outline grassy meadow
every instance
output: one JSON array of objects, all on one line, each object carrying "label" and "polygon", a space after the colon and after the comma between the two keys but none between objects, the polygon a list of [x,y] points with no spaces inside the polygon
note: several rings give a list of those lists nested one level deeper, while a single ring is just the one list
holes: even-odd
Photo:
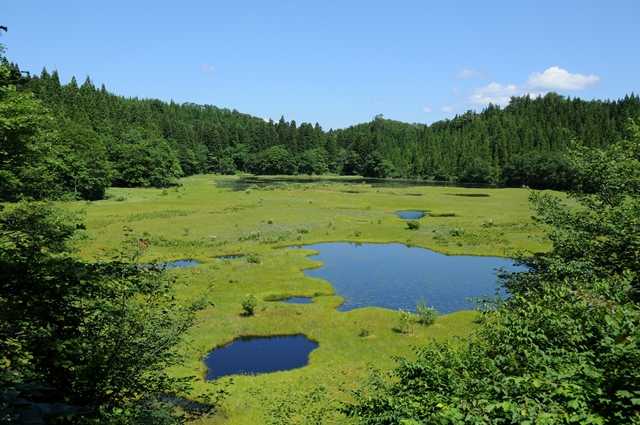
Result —
[{"label": "grassy meadow", "polygon": [[[304,277],[304,269],[321,265],[307,257],[311,250],[286,250],[287,246],[328,241],[397,242],[423,247],[449,254],[512,256],[518,253],[544,250],[548,246],[543,229],[532,223],[527,189],[472,189],[449,187],[375,187],[365,184],[348,184],[339,180],[321,184],[293,184],[282,187],[265,187],[236,191],[216,186],[217,180],[237,178],[207,175],[184,178],[180,187],[168,189],[110,189],[108,200],[95,202],[73,202],[65,205],[86,215],[87,237],[78,243],[81,255],[93,259],[103,258],[122,247],[126,229],[152,242],[141,261],[150,262],[192,258],[203,262],[196,268],[170,270],[177,278],[177,295],[186,302],[201,301],[210,305],[200,312],[184,346],[185,364],[171,372],[181,376],[196,375],[203,378],[205,369],[202,359],[209,351],[242,335],[304,334],[319,343],[319,348],[312,352],[309,366],[296,370],[253,376],[237,376],[213,382],[199,381],[192,396],[225,387],[229,392],[216,416],[202,422],[212,424],[313,423],[314,417],[322,417],[329,423],[345,423],[334,411],[368,375],[370,370],[391,368],[394,355],[411,356],[413,346],[435,339],[465,336],[473,329],[475,313],[467,311],[442,316],[431,326],[414,325],[408,335],[393,331],[399,313],[379,308],[366,308],[345,312],[335,310],[341,301],[327,281]],[[404,221],[396,217],[394,211],[407,209],[429,211],[418,230],[408,230]],[[242,317],[241,302],[250,293],[259,299],[255,317]],[[293,295],[298,296],[320,295],[309,305],[286,304],[271,300]],[[244,253],[244,258],[225,260],[216,257]]]}]

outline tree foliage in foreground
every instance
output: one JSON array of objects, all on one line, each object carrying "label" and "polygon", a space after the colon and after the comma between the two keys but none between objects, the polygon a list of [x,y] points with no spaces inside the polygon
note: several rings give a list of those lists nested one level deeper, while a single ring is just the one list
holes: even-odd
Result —
[{"label": "tree foliage in foreground", "polygon": [[132,264],[132,257],[126,252],[107,262],[87,263],[77,258],[70,247],[80,226],[74,218],[45,204],[22,203],[0,212],[0,423],[111,423],[116,424],[181,422],[169,401],[188,389],[190,380],[170,377],[165,370],[180,360],[174,349],[193,320],[193,309],[179,306],[173,296],[172,283],[160,269]]},{"label": "tree foliage in foreground", "polygon": [[373,376],[369,384],[356,393],[356,401],[345,409],[348,414],[369,425],[396,424],[625,424],[640,423],[640,226],[640,126],[633,124],[631,128],[632,139],[601,149],[580,149],[569,157],[576,172],[577,190],[571,194],[572,204],[566,205],[560,197],[533,192],[532,199],[539,220],[550,227],[553,250],[525,260],[531,271],[508,276],[505,282],[512,296],[493,311],[485,312],[479,329],[471,340],[429,344],[418,350],[417,360],[401,360],[391,377]]}]

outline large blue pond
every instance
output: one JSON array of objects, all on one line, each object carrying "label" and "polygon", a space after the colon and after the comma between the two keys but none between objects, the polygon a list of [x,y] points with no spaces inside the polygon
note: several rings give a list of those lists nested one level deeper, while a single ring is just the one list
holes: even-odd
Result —
[{"label": "large blue pond", "polygon": [[361,244],[340,242],[306,245],[302,248],[315,250],[320,253],[310,258],[324,262],[322,267],[304,271],[307,276],[322,278],[328,281],[334,286],[336,293],[344,298],[344,303],[339,308],[342,312],[362,307],[373,306],[395,309],[414,310],[418,301],[422,300],[442,313],[475,308],[474,298],[505,296],[505,292],[499,285],[497,274],[498,270],[521,271],[523,267],[515,265],[512,260],[498,257],[468,256],[447,256],[424,248],[412,247],[397,243],[387,244]]},{"label": "large blue pond", "polygon": [[256,374],[295,369],[307,365],[310,352],[318,347],[317,343],[302,335],[288,335],[284,336],[256,337],[240,337],[227,345],[214,350],[203,359],[207,368],[206,380],[213,380],[227,375],[248,374]]}]

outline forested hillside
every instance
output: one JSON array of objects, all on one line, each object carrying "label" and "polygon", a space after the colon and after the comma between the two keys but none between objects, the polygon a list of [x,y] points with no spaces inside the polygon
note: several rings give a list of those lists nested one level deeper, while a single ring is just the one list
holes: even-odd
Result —
[{"label": "forested hillside", "polygon": [[[107,146],[114,146],[127,139],[126,134],[134,130],[143,133],[145,138],[154,137],[164,139],[176,154],[183,173],[188,174],[207,172],[232,173],[236,171],[255,171],[250,163],[251,155],[277,145],[284,145],[290,153],[298,155],[310,148],[326,148],[326,135],[319,126],[303,123],[298,127],[294,121],[266,122],[262,119],[238,112],[207,105],[181,104],[150,99],[127,98],[110,94],[104,87],[96,88],[88,78],[79,86],[74,78],[67,85],[61,85],[57,74],[43,71],[39,77],[30,79],[26,84],[55,114],[96,132],[107,139]],[[336,153],[329,148],[330,153]]]},{"label": "forested hillside", "polygon": [[337,132],[338,145],[365,157],[368,152],[378,152],[393,165],[392,174],[398,176],[483,183],[502,183],[510,185],[526,185],[563,188],[570,184],[569,171],[561,153],[573,143],[591,146],[603,146],[623,137],[629,119],[640,115],[640,97],[631,95],[617,101],[585,101],[578,99],[569,99],[552,93],[540,98],[514,97],[506,108],[490,106],[480,113],[468,112],[453,119],[437,122],[429,126],[409,124],[377,118],[370,123],[357,125]]},{"label": "forested hillside", "polygon": [[[377,116],[370,122],[339,130],[324,131],[318,124],[289,122],[282,118],[276,122],[209,105],[181,104],[151,99],[128,98],[110,93],[104,86],[96,87],[88,77],[80,86],[74,77],[68,84],[61,84],[57,72],[42,71],[41,75],[25,77],[16,66],[5,61],[1,106],[7,118],[17,122],[5,124],[3,137],[8,140],[0,162],[0,195],[1,199],[72,197],[90,199],[102,198],[108,185],[165,187],[174,184],[179,177],[198,173],[313,174],[331,173],[375,177],[398,177],[564,189],[573,186],[573,172],[562,154],[569,145],[583,143],[593,146],[603,146],[622,137],[629,118],[640,115],[640,98],[634,94],[617,101],[586,101],[566,98],[552,93],[540,98],[514,97],[506,108],[490,106],[480,113],[471,112],[428,125],[402,123]],[[28,132],[18,132],[19,122],[31,122]]]}]

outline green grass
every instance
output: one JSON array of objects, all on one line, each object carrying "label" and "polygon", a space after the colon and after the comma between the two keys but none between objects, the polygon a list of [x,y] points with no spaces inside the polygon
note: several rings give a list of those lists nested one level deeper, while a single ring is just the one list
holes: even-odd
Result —
[{"label": "green grass", "polygon": [[[86,212],[88,238],[80,243],[81,254],[88,258],[99,258],[122,246],[125,225],[139,235],[146,234],[152,243],[143,261],[162,261],[192,257],[204,263],[196,268],[170,271],[178,277],[178,295],[185,303],[204,298],[214,304],[202,311],[183,348],[186,362],[172,374],[204,376],[203,356],[213,348],[224,344],[241,335],[305,334],[320,345],[311,355],[309,366],[301,369],[249,377],[224,378],[217,383],[198,382],[194,396],[233,381],[219,414],[203,423],[254,424],[265,423],[289,408],[326,417],[329,423],[344,423],[345,419],[326,414],[322,411],[350,398],[349,392],[365,379],[371,367],[386,369],[393,366],[393,355],[412,356],[412,346],[436,339],[467,335],[473,328],[474,312],[462,312],[441,316],[430,326],[413,325],[409,334],[394,332],[399,312],[370,307],[341,313],[335,309],[341,301],[328,282],[305,277],[302,270],[321,265],[306,257],[311,251],[282,249],[294,244],[328,241],[400,242],[452,254],[511,256],[520,251],[538,251],[548,248],[544,232],[531,221],[526,189],[469,189],[438,187],[376,188],[366,185],[345,184],[339,180],[320,185],[295,184],[279,188],[250,189],[240,192],[217,188],[214,181],[225,177],[207,176],[184,178],[181,187],[167,190],[143,189],[110,189],[108,201],[64,204]],[[424,209],[431,214],[420,220],[420,229],[406,230],[406,222],[394,216],[395,210]],[[298,305],[266,301],[294,295],[299,296],[320,295],[312,305]],[[249,294],[256,295],[258,303],[254,316],[243,317],[241,303]],[[214,257],[229,254],[249,254],[243,258],[225,261]],[[292,423],[310,421],[294,413]]]}]

